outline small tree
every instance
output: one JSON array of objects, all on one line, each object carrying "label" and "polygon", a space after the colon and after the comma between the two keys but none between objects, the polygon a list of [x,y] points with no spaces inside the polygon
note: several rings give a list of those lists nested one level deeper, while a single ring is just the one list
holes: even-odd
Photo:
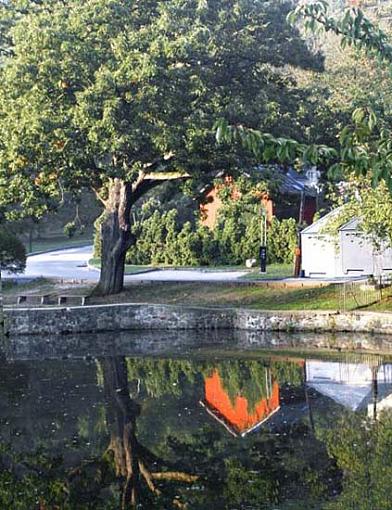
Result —
[{"label": "small tree", "polygon": [[26,252],[23,243],[6,228],[4,227],[0,227],[0,270],[6,270],[15,273],[19,273],[24,271],[26,263]]},{"label": "small tree", "polygon": [[0,343],[4,335],[4,324],[3,303],[2,284],[1,271],[4,270],[10,271],[14,273],[23,272],[26,262],[26,255],[25,248],[21,241],[8,230],[4,227],[0,227]]}]

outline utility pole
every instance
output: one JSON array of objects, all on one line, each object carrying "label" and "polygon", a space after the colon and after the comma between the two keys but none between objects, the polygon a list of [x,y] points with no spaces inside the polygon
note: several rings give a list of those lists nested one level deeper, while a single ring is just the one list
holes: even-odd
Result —
[{"label": "utility pole", "polygon": [[260,233],[260,249],[259,253],[260,259],[260,273],[266,273],[267,257],[267,214],[265,208],[261,205],[261,210]]}]

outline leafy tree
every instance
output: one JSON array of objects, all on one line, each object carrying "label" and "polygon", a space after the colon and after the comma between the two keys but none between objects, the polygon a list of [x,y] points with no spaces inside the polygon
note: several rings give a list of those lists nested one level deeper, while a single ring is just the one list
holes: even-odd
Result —
[{"label": "leafy tree", "polygon": [[[311,68],[315,61],[296,30],[284,20],[289,8],[287,3],[271,5],[260,0],[200,1],[183,2],[154,0],[136,3],[130,0],[95,0],[91,2],[76,0],[41,2],[30,0],[2,4],[0,22],[3,38],[3,57],[1,69],[1,149],[0,200],[8,205],[19,201],[20,207],[9,212],[10,216],[20,213],[40,215],[57,204],[62,190],[78,190],[83,187],[94,189],[105,209],[101,220],[102,244],[102,270],[98,290],[103,293],[114,293],[122,290],[125,253],[135,241],[131,226],[131,210],[140,197],[164,182],[224,168],[234,170],[249,163],[240,146],[216,149],[211,128],[214,119],[225,114],[233,122],[241,122],[257,127],[261,124],[280,125],[282,115],[289,129],[297,99],[289,100],[292,80],[276,69],[288,63]],[[286,100],[280,104],[279,99],[283,94]],[[278,109],[280,115],[270,114]],[[293,45],[301,52],[292,51]],[[299,129],[291,123],[291,129]]]},{"label": "leafy tree", "polygon": [[392,246],[392,219],[391,215],[392,201],[392,196],[384,180],[380,181],[377,186],[372,186],[372,182],[370,178],[362,177],[358,177],[351,175],[345,182],[340,184],[337,191],[331,195],[333,203],[339,207],[339,211],[328,223],[325,228],[325,232],[332,235],[336,235],[340,227],[355,217],[360,218],[358,229],[367,234],[368,239],[376,250],[381,250]]},{"label": "leafy tree", "polygon": [[392,472],[392,464],[390,452],[392,444],[392,419],[390,411],[383,413],[379,421],[374,422],[354,414],[347,414],[340,418],[335,427],[328,431],[319,433],[327,445],[329,454],[335,458],[338,466],[344,473],[342,493],[332,502],[326,505],[326,510],[381,510],[389,510],[391,506],[389,483]]},{"label": "leafy tree", "polygon": [[16,273],[23,272],[26,262],[26,254],[24,245],[9,229],[3,226],[0,226],[0,270],[7,270]]},{"label": "leafy tree", "polygon": [[[275,137],[270,134],[240,125],[230,124],[228,119],[222,118],[216,122],[216,132],[217,140],[232,143],[239,140],[249,150],[264,160],[293,161],[298,160],[307,163],[326,165],[331,168],[332,173],[347,174],[352,172],[364,176],[371,175],[374,184],[383,179],[392,190],[391,172],[392,168],[392,149],[390,119],[381,117],[370,104],[353,108],[352,121],[341,130],[339,138],[339,147],[337,148],[314,144],[307,144],[297,140],[281,137]],[[390,72],[392,61],[392,47],[388,35],[365,16],[362,10],[356,7],[345,9],[344,14],[339,17],[333,16],[329,10],[329,2],[323,1],[301,4],[287,17],[293,23],[300,18],[305,20],[304,25],[309,31],[324,30],[340,36],[342,48],[351,47],[359,51],[366,51],[368,56],[377,60],[382,67],[382,71]]]}]

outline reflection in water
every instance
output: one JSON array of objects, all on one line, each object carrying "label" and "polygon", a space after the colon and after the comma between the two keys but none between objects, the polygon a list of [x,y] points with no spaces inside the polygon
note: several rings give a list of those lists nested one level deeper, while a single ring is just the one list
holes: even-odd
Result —
[{"label": "reflection in water", "polygon": [[14,510],[95,509],[116,510],[129,508],[152,509],[188,508],[193,509],[338,509],[383,510],[392,509],[389,487],[392,471],[392,417],[387,411],[392,399],[392,365],[380,356],[343,355],[338,359],[323,361],[313,356],[307,359],[254,352],[246,358],[240,353],[215,360],[203,349],[203,358],[166,358],[110,356],[80,360],[21,361],[3,362],[0,373],[0,508]]},{"label": "reflection in water", "polygon": [[238,392],[233,399],[231,399],[223,384],[219,371],[215,370],[212,375],[205,378],[205,399],[200,402],[211,415],[221,423],[235,436],[239,435],[244,436],[255,429],[260,426],[280,408],[279,391],[279,386],[277,382],[272,380],[270,368],[265,368],[265,395],[260,394],[259,399],[255,406],[251,407],[247,397]]},{"label": "reflection in water", "polygon": [[[198,477],[184,472],[163,470],[152,472],[148,464],[153,464],[155,469],[159,467],[166,468],[164,461],[156,456],[138,441],[136,433],[136,419],[140,412],[140,406],[130,398],[126,360],[118,357],[105,359],[101,361],[103,372],[105,395],[107,402],[107,420],[109,425],[111,437],[108,452],[112,453],[114,462],[116,475],[120,478],[121,490],[121,508],[125,509],[130,505],[135,508],[141,500],[141,485],[143,481],[154,496],[163,497],[163,491],[155,485],[157,480],[173,481],[191,483],[197,481]],[[172,498],[172,505],[182,509],[185,505],[178,499]]]}]

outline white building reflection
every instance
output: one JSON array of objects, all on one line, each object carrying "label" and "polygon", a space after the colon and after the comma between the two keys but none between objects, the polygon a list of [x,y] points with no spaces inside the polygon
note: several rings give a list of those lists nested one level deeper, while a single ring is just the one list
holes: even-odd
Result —
[{"label": "white building reflection", "polygon": [[369,417],[376,419],[381,411],[392,408],[392,364],[383,364],[380,359],[376,358],[367,362],[355,363],[341,361],[337,362],[331,362],[316,360],[308,360],[305,365],[306,385],[319,393],[332,399],[339,404],[354,411],[366,411]]}]

